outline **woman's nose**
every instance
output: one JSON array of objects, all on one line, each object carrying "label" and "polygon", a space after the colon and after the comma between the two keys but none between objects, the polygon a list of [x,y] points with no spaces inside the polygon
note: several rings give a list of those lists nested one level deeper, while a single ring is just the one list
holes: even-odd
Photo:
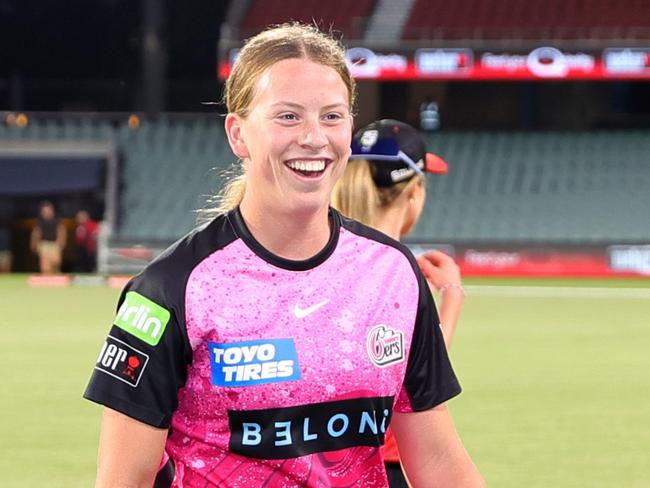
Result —
[{"label": "woman's nose", "polygon": [[322,148],[328,144],[328,140],[324,130],[319,121],[306,121],[301,135],[300,142],[301,145],[315,148]]}]

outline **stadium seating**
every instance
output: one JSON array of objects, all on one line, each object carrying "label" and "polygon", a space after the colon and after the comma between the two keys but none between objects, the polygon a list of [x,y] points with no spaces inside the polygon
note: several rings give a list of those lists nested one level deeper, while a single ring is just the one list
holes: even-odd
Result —
[{"label": "stadium seating", "polygon": [[56,117],[32,120],[26,127],[20,127],[16,125],[10,125],[0,124],[0,139],[31,140],[39,139],[46,140],[55,140],[68,139],[81,140],[110,139],[113,135],[113,129],[111,123],[107,121],[96,121],[89,118],[76,119],[72,120],[62,120]]},{"label": "stadium seating", "polygon": [[[650,173],[647,166],[650,149],[650,131],[601,131],[597,132],[445,132],[424,134],[430,149],[444,157],[450,164],[449,175],[428,177],[427,203],[423,217],[410,237],[410,242],[503,243],[580,243],[649,242],[650,235]],[[25,129],[0,125],[0,139],[97,140],[113,138],[123,156],[121,178],[119,238],[126,241],[172,241],[195,226],[198,209],[205,207],[222,182],[222,173],[237,161],[227,144],[221,119],[198,117],[193,120],[164,118],[143,123],[135,130],[125,122],[83,120],[32,120]]]},{"label": "stadium seating", "polygon": [[337,31],[341,31],[346,39],[362,39],[365,21],[372,12],[375,0],[357,0],[345,3],[316,0],[253,0],[239,27],[240,38],[245,38],[255,34],[271,24],[281,23],[290,20],[312,23],[316,22],[320,27],[327,30],[332,27]]},{"label": "stadium seating", "polygon": [[532,2],[525,0],[496,0],[488,2],[477,0],[459,0],[452,2],[441,0],[364,0],[348,1],[294,0],[249,0],[249,5],[237,7],[243,12],[237,20],[238,25],[235,30],[240,40],[250,37],[271,24],[293,20],[309,23],[316,23],[322,28],[342,32],[345,39],[363,39],[370,42],[395,42],[400,38],[407,41],[418,40],[529,40],[637,40],[650,38],[650,3],[645,0],[547,0],[543,2]]},{"label": "stadium seating", "polygon": [[114,123],[87,118],[74,120],[42,119],[33,120],[24,128],[0,124],[0,145],[2,140],[63,140],[74,141],[115,140],[122,158],[121,171],[118,238],[127,241],[171,241],[193,228],[196,222],[197,210],[205,207],[209,199],[218,189],[221,172],[236,161],[229,148],[224,134],[222,120],[199,118],[194,121],[171,121],[164,118],[154,122],[144,122],[136,129],[130,128],[126,122]]},{"label": "stadium seating", "polygon": [[397,44],[401,36],[402,30],[411,10],[415,0],[378,0],[367,23],[364,38],[365,41],[371,42],[387,42]]},{"label": "stadium seating", "polygon": [[145,123],[137,131],[122,126],[118,139],[122,146],[125,159],[121,213],[120,237],[129,240],[172,240],[193,228],[197,217],[196,211],[204,207],[217,189],[221,172],[235,162],[226,140],[221,121],[200,119],[194,122],[171,122],[163,120],[153,123]]},{"label": "stadium seating", "polygon": [[416,0],[402,34],[402,39],[612,39],[648,38],[650,34],[650,3],[644,0],[547,0],[543,2],[530,2],[526,0],[502,0],[487,2],[476,0],[459,0],[452,2],[440,0]]},{"label": "stadium seating", "polygon": [[516,242],[539,243],[579,243],[644,242],[650,238],[650,173],[647,165],[650,152],[650,133],[645,131],[561,133],[490,132],[472,133],[442,133],[426,136],[429,147],[449,161],[450,171],[445,177],[429,177],[427,203],[424,215],[410,238],[412,242],[436,242],[501,243]]}]

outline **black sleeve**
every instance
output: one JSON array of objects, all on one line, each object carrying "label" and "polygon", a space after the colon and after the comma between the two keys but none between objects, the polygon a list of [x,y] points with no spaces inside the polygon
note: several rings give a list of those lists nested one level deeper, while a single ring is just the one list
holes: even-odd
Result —
[{"label": "black sleeve", "polygon": [[395,405],[395,410],[399,412],[420,411],[432,408],[459,394],[461,389],[453,370],[448,357],[437,311],[427,282],[416,265],[419,287],[419,300],[416,321],[402,390]]},{"label": "black sleeve", "polygon": [[84,395],[87,399],[104,405],[140,421],[159,428],[169,427],[172,415],[176,408],[178,390],[185,384],[187,366],[191,361],[191,351],[184,323],[184,286],[177,283],[174,276],[162,272],[154,266],[134,278],[125,288],[119,300],[117,314],[109,333],[102,347],[95,367]]}]

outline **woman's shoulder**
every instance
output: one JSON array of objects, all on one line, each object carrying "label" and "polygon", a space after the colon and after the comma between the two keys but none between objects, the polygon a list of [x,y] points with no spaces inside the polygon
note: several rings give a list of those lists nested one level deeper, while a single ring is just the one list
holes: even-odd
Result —
[{"label": "woman's shoulder", "polygon": [[201,262],[213,253],[221,249],[237,239],[236,235],[228,221],[227,215],[221,215],[197,227],[173,243],[163,251],[154,259],[136,276],[137,280],[157,281],[180,280],[186,279]]},{"label": "woman's shoulder", "polygon": [[377,246],[383,246],[392,250],[402,255],[409,263],[413,269],[419,269],[416,261],[411,251],[407,246],[378,230],[362,223],[344,216],[339,213],[341,221],[341,227],[359,238],[370,242]]},{"label": "woman's shoulder", "polygon": [[345,216],[337,211],[337,212],[340,217],[341,227],[354,234],[360,237],[372,240],[382,244],[402,250],[408,250],[408,248],[398,241],[373,227],[367,225],[363,223]]}]

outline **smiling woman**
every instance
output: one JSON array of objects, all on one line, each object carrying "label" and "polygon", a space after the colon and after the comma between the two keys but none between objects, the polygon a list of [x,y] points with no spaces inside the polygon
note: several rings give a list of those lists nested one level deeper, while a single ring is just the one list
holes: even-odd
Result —
[{"label": "smiling woman", "polygon": [[[278,161],[302,177],[319,179],[327,169],[327,181],[320,186],[327,188],[341,175],[349,153],[352,125],[352,112],[356,96],[356,85],[348,69],[343,46],[314,28],[300,25],[285,25],[280,29],[270,29],[250,40],[242,50],[225,87],[224,101],[229,113],[226,123],[226,128],[234,153],[244,161],[244,173],[229,182],[218,198],[220,204],[212,216],[226,213],[242,203],[247,185],[255,185],[256,177],[264,170],[274,185],[266,195],[276,197],[266,204],[273,206],[284,202],[282,174],[267,161],[261,162],[255,156],[265,149],[256,142],[272,144],[276,151],[291,150],[289,154],[278,154],[285,160]],[[296,88],[304,82],[311,84],[312,90],[297,93]],[[249,118],[254,97],[263,105]],[[248,191],[248,199],[261,190]],[[327,202],[321,202],[321,212],[327,209]],[[330,148],[325,146],[330,138],[334,145]],[[242,124],[247,126],[242,138]],[[270,167],[260,168],[260,162]],[[332,163],[337,163],[332,170]]]},{"label": "smiling woman", "polygon": [[[242,213],[248,225],[263,235],[255,235],[270,250],[287,258],[305,259],[319,251],[329,239],[327,215],[331,191],[344,169],[349,155],[352,123],[347,88],[336,71],[329,67],[303,58],[281,60],[268,68],[258,81],[258,87],[246,117],[233,113],[227,114],[225,127],[233,152],[244,161],[247,186],[240,203]],[[281,248],[273,237],[265,235],[262,221],[271,217],[276,221],[292,225],[286,230],[300,236],[299,227],[304,224],[291,217],[297,212],[307,216],[308,220],[320,224],[317,229],[320,238],[308,237],[308,243],[299,256],[294,241],[288,249]],[[302,90],[296,91],[295,86],[300,86]]]},{"label": "smiling woman", "polygon": [[460,443],[443,402],[461,392],[447,356],[436,310],[426,282],[409,250],[381,233],[345,218],[329,206],[332,190],[350,155],[354,88],[340,44],[312,27],[285,24],[253,37],[242,51],[226,86],[227,115],[225,126],[231,149],[243,161],[244,175],[231,184],[226,201],[212,220],[176,243],[127,284],[120,298],[118,311],[84,396],[105,406],[100,442],[97,486],[201,487],[304,486],[387,487],[381,448],[389,421],[404,444],[403,462],[414,486],[483,486],[478,473]]}]

